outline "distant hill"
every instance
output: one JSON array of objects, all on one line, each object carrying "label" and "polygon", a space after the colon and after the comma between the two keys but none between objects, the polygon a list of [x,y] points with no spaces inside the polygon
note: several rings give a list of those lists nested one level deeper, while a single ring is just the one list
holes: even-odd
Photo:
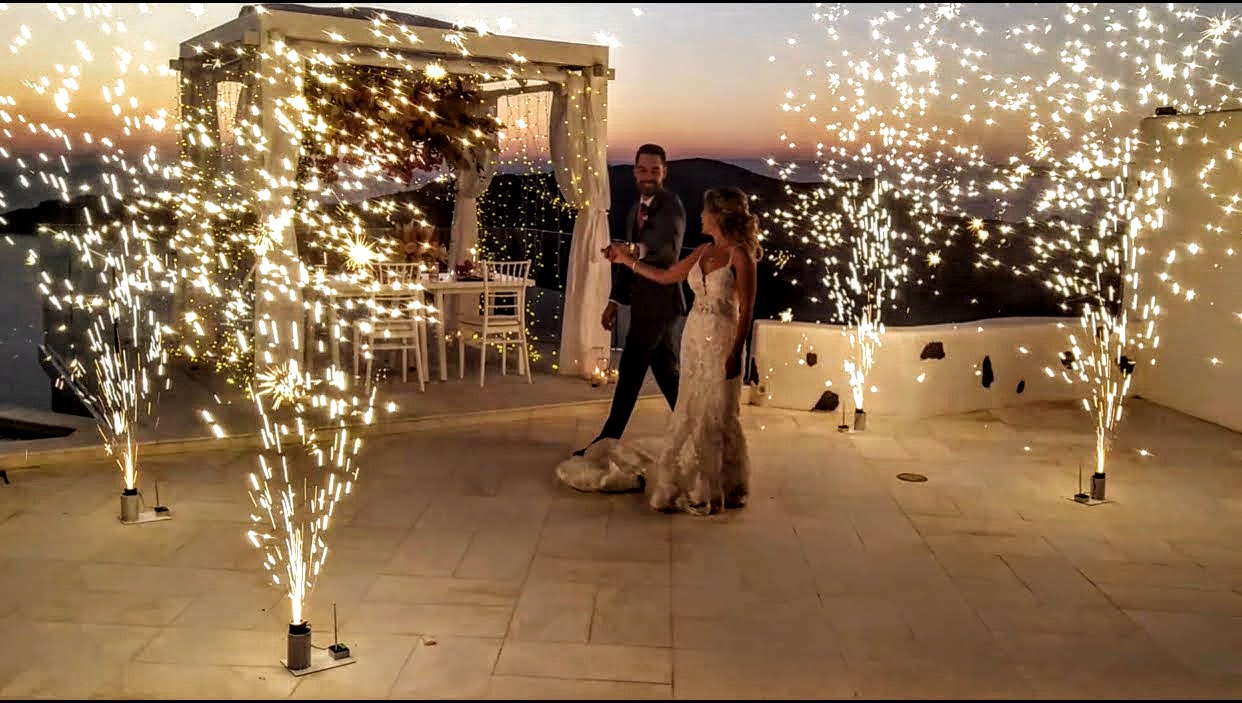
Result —
[{"label": "distant hill", "polygon": [[[761,263],[756,317],[771,318],[788,309],[799,320],[832,322],[833,312],[824,294],[822,251],[778,230],[767,214],[789,203],[788,189],[801,190],[817,187],[814,183],[790,183],[735,165],[703,157],[670,161],[666,187],[680,197],[688,213],[684,246],[689,249],[704,241],[700,221],[703,193],[712,187],[735,186],[753,196],[752,208],[770,231],[764,245],[770,255]],[[946,244],[939,252],[942,261],[934,267],[921,260],[911,261],[910,284],[900,293],[897,308],[886,317],[891,325],[957,322],[993,317],[1058,315],[1060,310],[1056,297],[1035,278],[1016,278],[1006,270],[979,268],[970,237],[949,236],[966,223],[945,219],[941,226]],[[482,237],[498,255],[533,259],[540,287],[563,289],[575,213],[562,198],[551,173],[497,174],[479,206]],[[0,231],[30,233],[40,223],[80,224],[84,207],[97,208],[97,196],[84,196],[69,204],[54,200],[4,214],[8,222]],[[436,228],[447,231],[452,221],[454,185],[451,181],[432,182],[418,189],[377,198],[416,205]],[[624,237],[625,218],[638,193],[629,164],[609,166],[611,192],[610,227],[614,238]],[[1020,234],[1013,235],[1005,255],[1014,260],[1024,259],[1029,250]],[[386,216],[371,214],[365,216],[371,226],[392,226]]]}]

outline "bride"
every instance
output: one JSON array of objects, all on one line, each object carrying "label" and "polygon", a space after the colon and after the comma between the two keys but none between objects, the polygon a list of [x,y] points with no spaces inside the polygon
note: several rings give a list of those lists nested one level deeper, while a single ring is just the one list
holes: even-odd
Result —
[{"label": "bride", "polygon": [[[756,263],[763,253],[758,241],[758,219],[749,211],[747,195],[735,188],[709,190],[704,196],[702,231],[712,239],[667,270],[638,262],[626,244],[614,244],[603,251],[609,260],[631,267],[636,274],[666,285],[688,280],[696,299],[685,323],[681,344],[679,393],[664,446],[654,462],[631,460],[632,472],[644,476],[649,504],[656,510],[677,510],[700,515],[743,506],[748,496],[749,464],[740,414],[743,352],[752,322],[756,287]],[[618,462],[615,456],[608,459],[614,467]],[[563,481],[568,474],[558,469]],[[601,459],[587,456],[586,461]]]}]

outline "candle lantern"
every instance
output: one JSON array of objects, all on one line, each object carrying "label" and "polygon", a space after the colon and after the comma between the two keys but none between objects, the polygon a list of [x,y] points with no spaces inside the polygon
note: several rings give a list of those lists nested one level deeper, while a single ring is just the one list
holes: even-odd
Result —
[{"label": "candle lantern", "polygon": [[610,368],[610,356],[606,347],[597,347],[592,349],[592,355],[595,359],[594,366],[591,378],[592,387],[598,387],[607,385],[613,376],[613,372]]}]

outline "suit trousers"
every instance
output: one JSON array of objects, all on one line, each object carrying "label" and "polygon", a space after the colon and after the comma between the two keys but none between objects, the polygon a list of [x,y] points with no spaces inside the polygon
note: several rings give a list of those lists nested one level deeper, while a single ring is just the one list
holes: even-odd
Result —
[{"label": "suit trousers", "polygon": [[653,374],[658,386],[665,397],[671,410],[676,405],[679,383],[679,366],[675,335],[680,315],[667,320],[649,320],[637,319],[632,321],[623,348],[618,370],[618,377],[610,413],[598,438],[620,439],[629,421],[649,368]]}]

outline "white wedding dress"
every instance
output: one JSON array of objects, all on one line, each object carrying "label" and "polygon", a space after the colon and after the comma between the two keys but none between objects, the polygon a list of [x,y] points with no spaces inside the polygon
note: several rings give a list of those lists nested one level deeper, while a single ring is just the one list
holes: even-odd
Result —
[{"label": "white wedding dress", "polygon": [[604,440],[592,445],[583,457],[573,457],[556,468],[561,481],[579,490],[609,492],[638,490],[645,484],[647,500],[652,508],[704,515],[744,505],[748,495],[749,461],[740,415],[742,375],[726,380],[726,361],[736,335],[739,315],[735,275],[728,265],[707,273],[697,263],[688,278],[695,300],[684,327],[680,356],[680,379],[678,397],[667,435],[661,440],[624,441]]}]

